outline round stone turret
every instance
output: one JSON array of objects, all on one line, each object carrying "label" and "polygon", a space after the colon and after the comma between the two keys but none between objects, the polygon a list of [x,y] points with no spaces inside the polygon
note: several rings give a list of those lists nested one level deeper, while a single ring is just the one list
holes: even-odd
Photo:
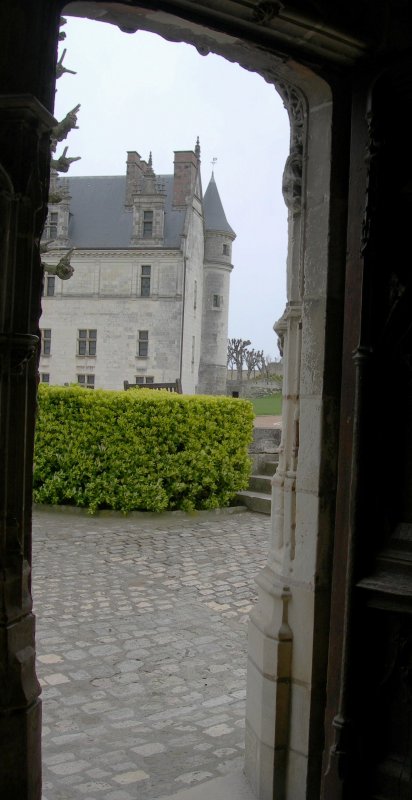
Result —
[{"label": "round stone turret", "polygon": [[208,394],[226,394],[227,370],[227,348],[230,274],[233,268],[231,260],[232,252],[232,244],[236,235],[227,220],[213,174],[203,200],[205,242],[202,330],[198,392]]}]

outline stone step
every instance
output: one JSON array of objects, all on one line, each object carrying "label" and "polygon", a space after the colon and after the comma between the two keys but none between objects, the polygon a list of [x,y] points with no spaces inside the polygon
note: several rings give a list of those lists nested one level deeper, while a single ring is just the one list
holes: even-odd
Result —
[{"label": "stone step", "polygon": [[236,501],[241,504],[246,506],[249,510],[269,515],[271,514],[271,496],[265,493],[247,490],[238,493],[236,496]]},{"label": "stone step", "polygon": [[258,471],[259,475],[271,476],[272,477],[275,473],[277,469],[278,465],[278,457],[276,460],[273,456],[271,459],[263,460],[260,461]]},{"label": "stone step", "polygon": [[251,474],[249,481],[249,490],[252,491],[266,494],[271,495],[271,475]]},{"label": "stone step", "polygon": [[249,451],[251,455],[256,454],[273,454],[277,453],[281,440],[281,436],[282,432],[280,428],[254,428],[253,435],[253,440],[250,446]]}]

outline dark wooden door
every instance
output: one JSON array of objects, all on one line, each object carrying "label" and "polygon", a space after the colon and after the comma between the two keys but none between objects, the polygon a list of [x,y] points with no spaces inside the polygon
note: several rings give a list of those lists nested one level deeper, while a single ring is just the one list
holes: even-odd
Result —
[{"label": "dark wooden door", "polygon": [[[325,753],[322,790],[323,799],[401,800],[412,799],[412,155],[405,125],[406,111],[412,104],[412,63],[406,60],[387,71],[383,69],[368,93],[361,90],[354,104],[354,123],[346,313],[344,356],[346,375],[342,397],[341,453],[338,492],[332,606]],[[359,197],[366,198],[361,226],[359,222]]]}]

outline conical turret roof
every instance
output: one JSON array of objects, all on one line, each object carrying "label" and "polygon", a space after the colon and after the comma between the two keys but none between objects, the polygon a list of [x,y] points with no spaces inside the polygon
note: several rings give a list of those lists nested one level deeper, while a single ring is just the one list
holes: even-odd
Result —
[{"label": "conical turret roof", "polygon": [[231,236],[235,237],[236,235],[227,220],[215,181],[213,171],[211,178],[203,199],[203,204],[205,228],[208,231],[217,231],[229,234]]}]

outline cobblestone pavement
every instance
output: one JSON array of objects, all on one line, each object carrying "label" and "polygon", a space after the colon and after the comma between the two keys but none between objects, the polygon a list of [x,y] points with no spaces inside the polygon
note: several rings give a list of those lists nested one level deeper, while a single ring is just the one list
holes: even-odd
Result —
[{"label": "cobblestone pavement", "polygon": [[270,521],[266,516],[245,512],[231,515],[227,513],[149,519],[102,516],[94,517],[37,510],[34,515],[34,600],[37,623],[38,672],[43,688],[43,716],[44,800],[149,800],[240,769],[243,762],[247,619],[257,593],[254,578],[265,562]]}]

